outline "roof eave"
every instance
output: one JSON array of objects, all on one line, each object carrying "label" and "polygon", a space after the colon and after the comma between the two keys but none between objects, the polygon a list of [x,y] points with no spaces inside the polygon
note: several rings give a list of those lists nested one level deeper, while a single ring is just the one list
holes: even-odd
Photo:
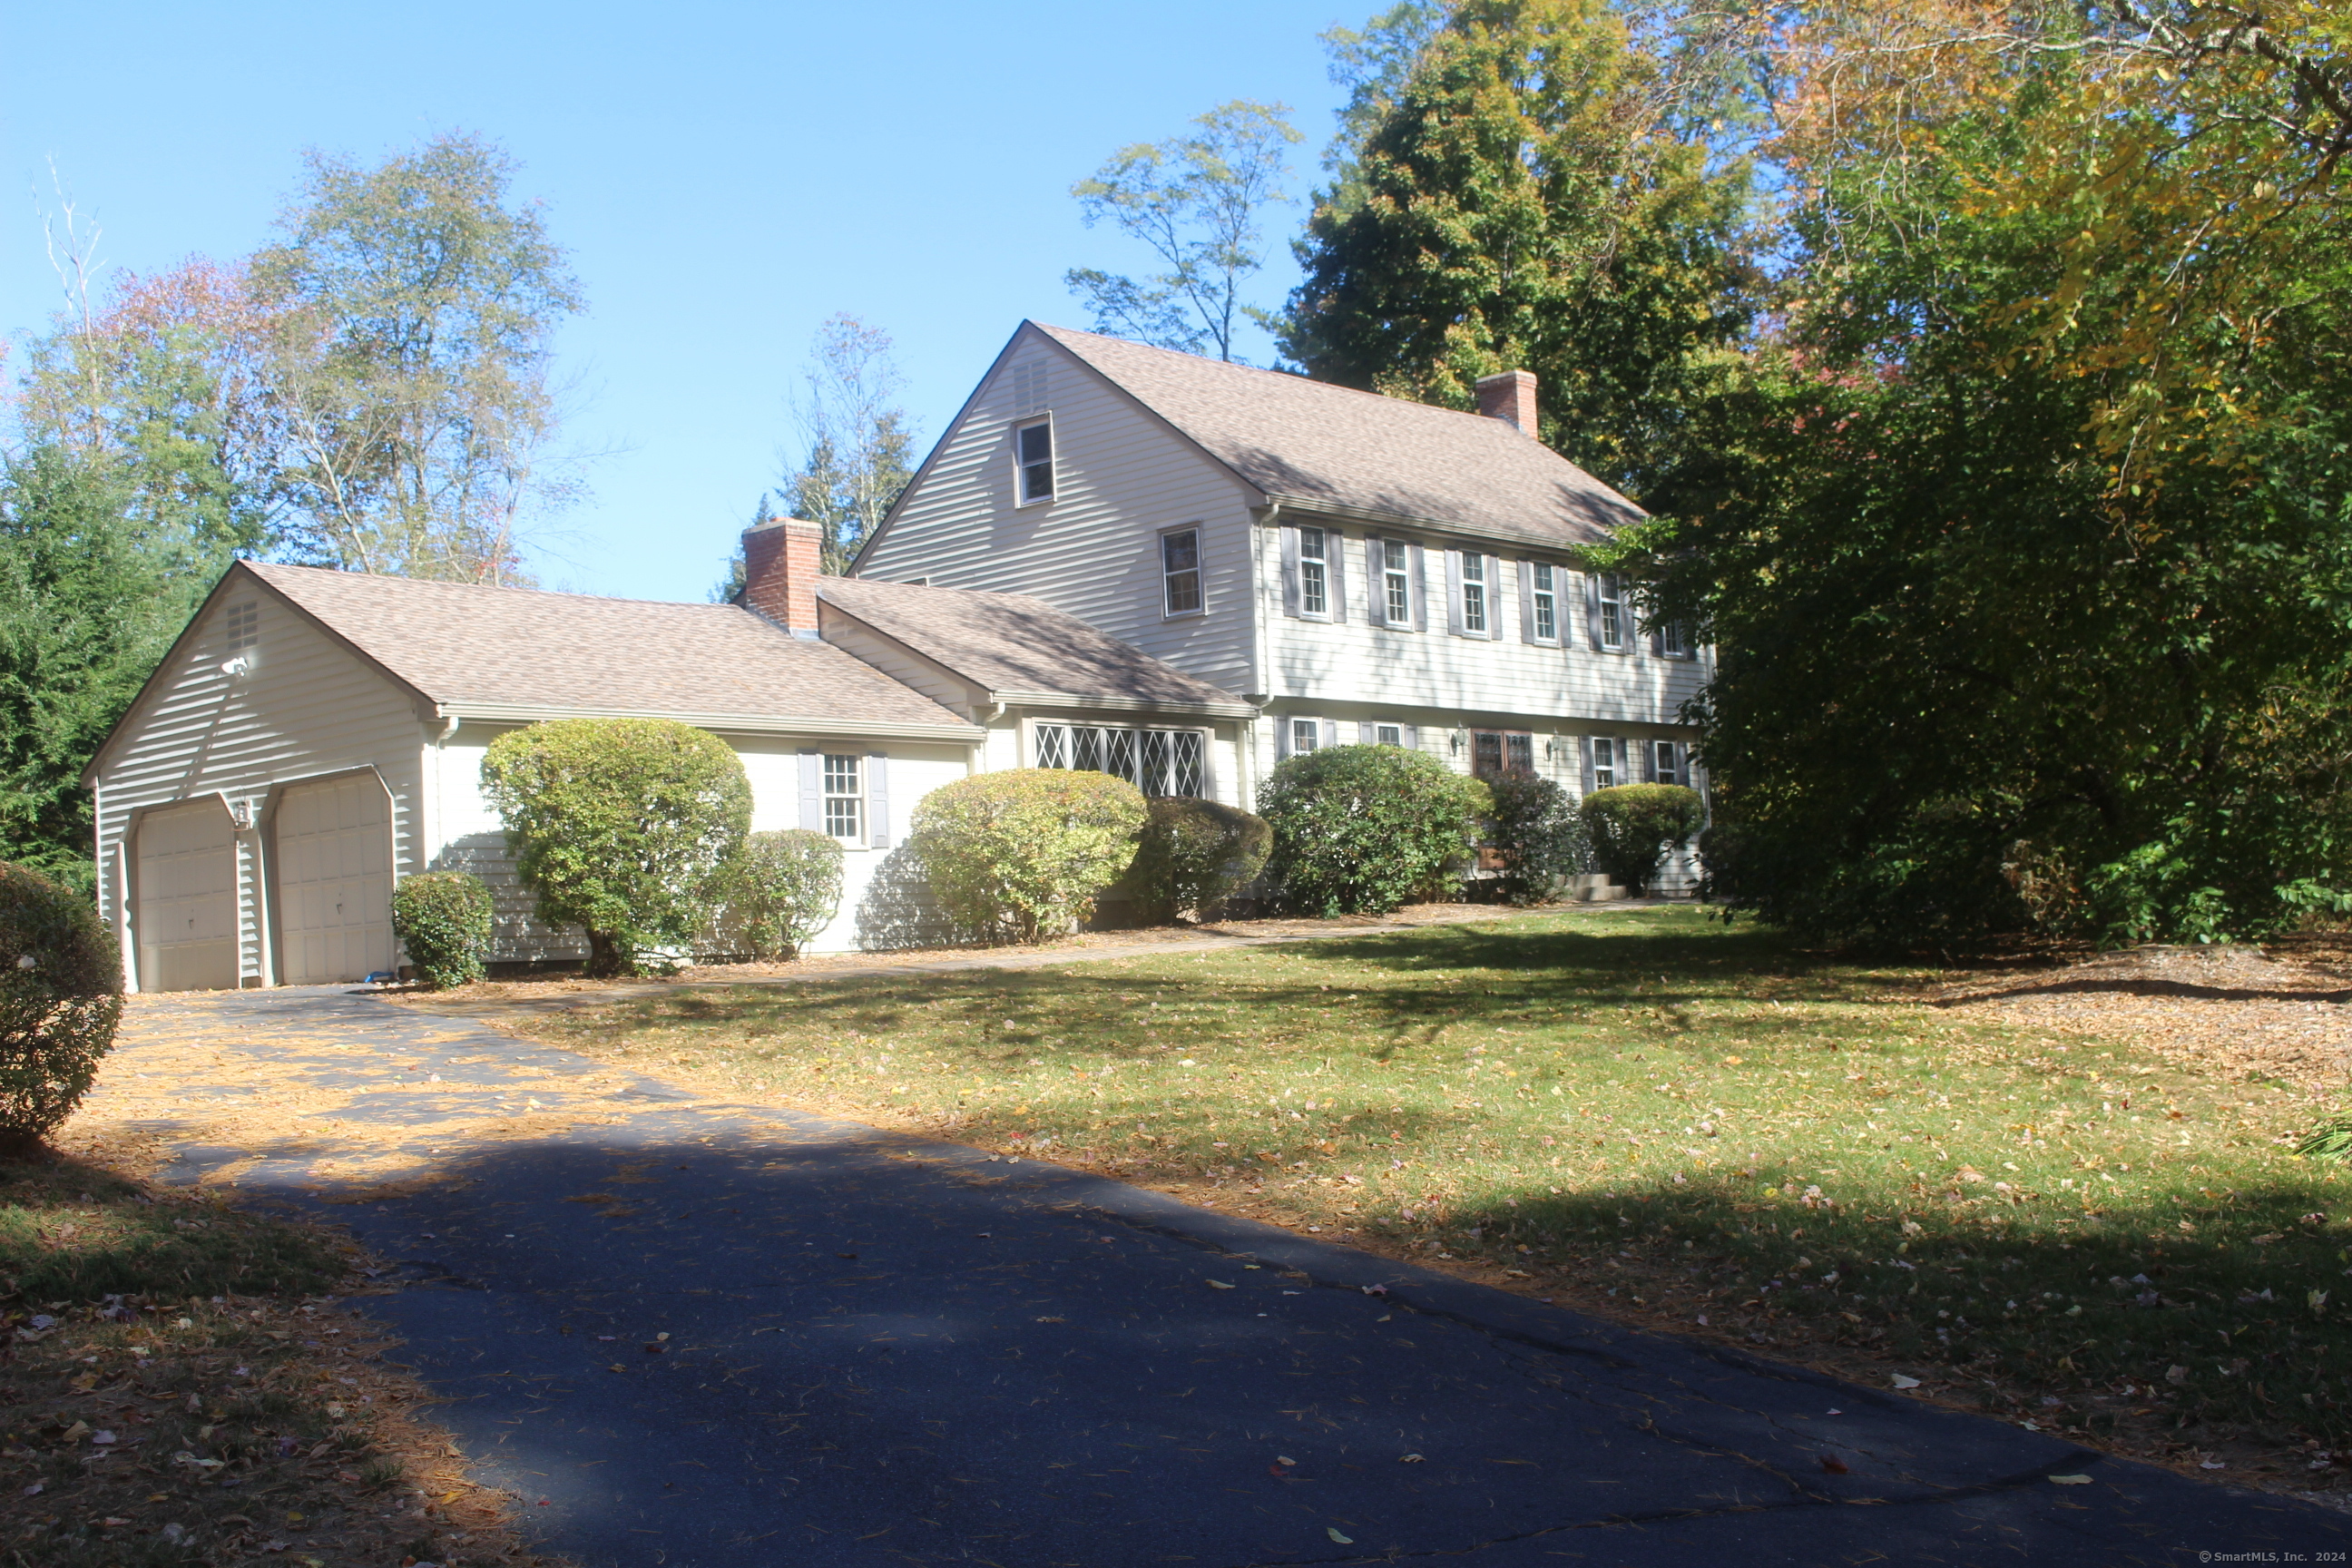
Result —
[{"label": "roof eave", "polygon": [[438,718],[502,722],[535,722],[581,719],[665,718],[717,732],[866,737],[969,743],[984,738],[985,729],[976,724],[957,721],[928,722],[845,720],[788,715],[687,711],[653,712],[642,708],[572,707],[487,700],[453,700],[436,705]]},{"label": "roof eave", "polygon": [[[1300,511],[1373,527],[1394,528],[1526,546],[1538,546],[1570,553],[1601,543],[1601,540],[1559,540],[1526,531],[1457,521],[1443,521],[1345,505],[1324,498],[1269,493],[1267,508],[1261,509],[1261,520],[1277,510]],[[1625,520],[1628,523],[1639,520],[1638,512]]]},{"label": "roof eave", "polygon": [[1258,717],[1257,706],[1242,700],[1181,700],[1036,690],[990,690],[990,701],[1004,705],[1069,710],[1094,710],[1179,714],[1186,716],[1248,721]]}]

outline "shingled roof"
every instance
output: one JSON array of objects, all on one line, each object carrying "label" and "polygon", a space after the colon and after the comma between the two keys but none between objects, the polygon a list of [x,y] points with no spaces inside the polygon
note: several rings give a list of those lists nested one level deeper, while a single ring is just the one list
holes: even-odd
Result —
[{"label": "shingled roof", "polygon": [[969,721],[833,645],[791,634],[736,605],[654,602],[417,580],[309,567],[246,563],[239,565],[383,669],[446,712],[486,718],[614,715],[673,717],[707,725],[888,732],[904,726],[971,731]]},{"label": "shingled roof", "polygon": [[1030,595],[828,576],[817,587],[821,601],[991,693],[992,701],[1055,696],[1117,705],[1171,708],[1253,716],[1256,710],[1242,698],[1199,679]]},{"label": "shingled roof", "polygon": [[1612,530],[1645,515],[1627,498],[1504,421],[1074,330],[1028,324],[1116,384],[1269,498],[1350,514],[1566,546],[1599,542]]}]

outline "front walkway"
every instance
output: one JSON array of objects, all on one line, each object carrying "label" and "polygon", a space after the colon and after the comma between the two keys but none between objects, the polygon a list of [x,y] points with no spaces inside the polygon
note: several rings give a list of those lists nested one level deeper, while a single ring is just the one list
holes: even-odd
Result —
[{"label": "front walkway", "polygon": [[405,1289],[352,1304],[392,1323],[485,1483],[511,1490],[541,1545],[595,1567],[738,1568],[757,1564],[1262,1565],[1430,1559],[1475,1564],[2189,1563],[2206,1554],[2352,1550],[2352,1520],[2284,1500],[2203,1485],[2024,1431],[1706,1347],[1648,1335],[1064,1169],[772,1109],[725,1103],[459,1021],[324,988],[137,998],[83,1131],[126,1127],[151,1140],[165,1177],[319,1208],[396,1267]]}]

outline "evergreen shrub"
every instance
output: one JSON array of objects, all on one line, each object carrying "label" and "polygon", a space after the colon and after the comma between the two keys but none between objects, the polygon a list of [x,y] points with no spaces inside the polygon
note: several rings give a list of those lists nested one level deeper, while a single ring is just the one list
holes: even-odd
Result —
[{"label": "evergreen shrub", "polygon": [[1260,793],[1259,804],[1275,838],[1266,875],[1287,905],[1314,914],[1386,913],[1411,899],[1441,895],[1469,861],[1478,838],[1480,819],[1492,806],[1485,784],[1454,773],[1433,754],[1390,746],[1343,745],[1295,755],[1279,763]]},{"label": "evergreen shrub", "polygon": [[415,967],[417,979],[428,989],[444,990],[482,979],[493,930],[493,904],[490,890],[479,879],[464,872],[444,871],[415,874],[398,883],[392,899],[392,925]]},{"label": "evergreen shrub", "polygon": [[1704,802],[1697,792],[1683,785],[1634,784],[1596,790],[1584,800],[1579,811],[1590,838],[1593,861],[1612,879],[1637,896],[1648,888],[1667,853],[1697,835],[1705,820]]},{"label": "evergreen shrub", "polygon": [[825,834],[806,828],[752,833],[724,871],[718,940],[726,950],[763,960],[789,959],[829,924],[838,910],[843,883],[844,852],[838,841]]},{"label": "evergreen shrub", "polygon": [[1163,923],[1188,910],[1205,922],[1219,918],[1227,900],[1256,879],[1271,853],[1272,831],[1264,818],[1232,806],[1200,799],[1168,797],[1149,802],[1149,815],[1127,883],[1136,890],[1139,907],[1148,919]]},{"label": "evergreen shrub", "polygon": [[100,1060],[112,1043],[124,1004],[120,945],[86,899],[21,866],[0,861],[0,1153],[27,1152],[68,1117],[87,1093]]},{"label": "evergreen shrub", "polygon": [[987,942],[1029,942],[1066,933],[1092,912],[1096,897],[1129,868],[1148,815],[1144,795],[1131,784],[1107,773],[1063,769],[1021,769],[975,775],[935,789],[915,808],[909,841],[940,908],[959,931]]},{"label": "evergreen shrub", "polygon": [[1564,790],[1555,782],[1526,769],[1514,768],[1486,780],[1494,801],[1489,840],[1502,859],[1501,887],[1505,897],[1515,905],[1542,903],[1555,897],[1567,879],[1588,871],[1591,857],[1588,832]]},{"label": "evergreen shrub", "polygon": [[686,945],[705,927],[724,870],[750,830],[751,788],[739,758],[718,736],[673,720],[561,720],[509,731],[492,742],[482,764],[483,791],[503,819],[520,878],[536,894],[538,915],[550,925],[583,927],[591,948],[587,973],[599,977],[635,973],[646,948]]}]

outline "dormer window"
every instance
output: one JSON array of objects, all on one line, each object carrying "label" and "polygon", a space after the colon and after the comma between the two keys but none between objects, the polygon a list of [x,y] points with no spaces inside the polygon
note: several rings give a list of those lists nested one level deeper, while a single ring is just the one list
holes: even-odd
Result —
[{"label": "dormer window", "polygon": [[1043,420],[1019,426],[1015,432],[1018,501],[1024,505],[1049,500],[1055,492],[1055,474],[1053,436],[1050,421]]}]

